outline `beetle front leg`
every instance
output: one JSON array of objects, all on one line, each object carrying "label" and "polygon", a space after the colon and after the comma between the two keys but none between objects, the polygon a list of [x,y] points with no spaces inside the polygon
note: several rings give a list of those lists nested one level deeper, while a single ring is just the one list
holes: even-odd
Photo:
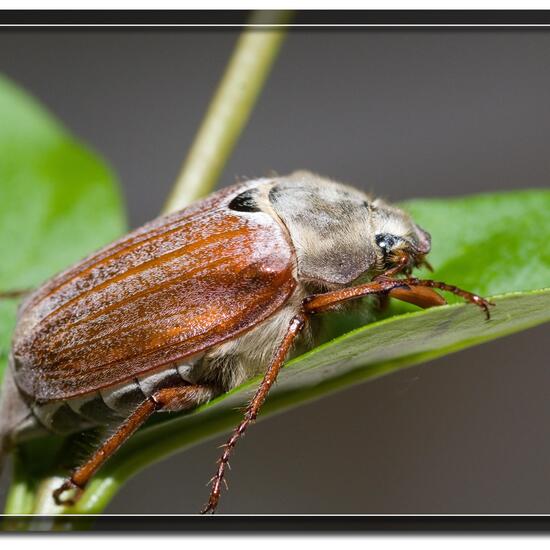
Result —
[{"label": "beetle front leg", "polygon": [[[203,385],[183,385],[159,390],[139,405],[136,409],[118,428],[93,454],[86,463],[76,469],[69,478],[57,489],[53,493],[53,497],[57,505],[74,505],[89,481],[98,470],[147,419],[155,412],[174,412],[191,409],[209,400],[219,393],[214,387]],[[61,499],[62,494],[70,490],[74,490],[75,494],[71,498]]]},{"label": "beetle front leg", "polygon": [[419,279],[412,277],[401,280],[408,286],[413,287],[420,287],[432,289],[436,288],[453,294],[462,298],[466,301],[477,306],[482,309],[485,313],[487,320],[490,320],[490,310],[489,306],[495,306],[495,304],[478,295],[455,286],[443,282],[426,279]]},{"label": "beetle front leg", "polygon": [[224,480],[226,466],[237,442],[244,434],[249,425],[255,420],[264,401],[279,372],[294,341],[304,327],[307,318],[305,313],[299,313],[291,320],[286,334],[273,356],[269,366],[260,385],[246,410],[244,418],[234,431],[224,446],[224,451],[218,462],[218,467],[215,475],[212,480],[212,487],[208,502],[200,513],[214,513],[218,504],[221,492],[221,487]]},{"label": "beetle front leg", "polygon": [[439,294],[430,288],[424,287],[419,287],[409,288],[399,287],[390,290],[387,296],[405,302],[415,305],[422,308],[428,308],[447,304],[446,300]]},{"label": "beetle front leg", "polygon": [[[490,317],[489,306],[495,306],[491,302],[480,296],[451,285],[437,281],[413,278],[396,279],[381,275],[370,282],[362,285],[310,296],[303,303],[304,310],[309,313],[317,313],[329,310],[335,306],[344,302],[369,295],[390,293],[392,296],[392,291],[404,289],[409,292],[403,293],[405,300],[414,303],[417,298],[420,302],[427,298],[428,306],[440,304],[431,303],[432,297],[422,295],[418,292],[416,297],[411,290],[417,288],[440,289],[454,294],[479,307],[485,312],[488,321]],[[393,293],[399,298],[399,293]]]}]

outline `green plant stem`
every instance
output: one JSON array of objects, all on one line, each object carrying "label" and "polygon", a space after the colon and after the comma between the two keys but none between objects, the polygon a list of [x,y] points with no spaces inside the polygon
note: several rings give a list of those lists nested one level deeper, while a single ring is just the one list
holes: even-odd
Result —
[{"label": "green plant stem", "polygon": [[34,488],[30,479],[26,474],[24,466],[16,450],[13,455],[13,477],[7,497],[5,508],[5,514],[26,514],[31,513],[33,509],[34,493]]},{"label": "green plant stem", "polygon": [[[168,213],[181,209],[198,199],[208,194],[214,187],[250,115],[279,50],[286,32],[284,28],[264,28],[250,27],[240,36],[235,50],[195,138],[164,208],[163,212]],[[256,12],[251,19],[249,24],[262,25],[278,25],[287,23],[291,17],[289,12]]]}]

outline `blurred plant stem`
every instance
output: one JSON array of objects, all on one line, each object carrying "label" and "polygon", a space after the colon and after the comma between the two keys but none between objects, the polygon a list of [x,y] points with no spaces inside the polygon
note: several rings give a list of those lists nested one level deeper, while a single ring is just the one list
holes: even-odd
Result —
[{"label": "blurred plant stem", "polygon": [[25,469],[24,464],[16,450],[12,457],[13,468],[12,480],[5,507],[5,514],[15,514],[13,513],[22,514],[32,513],[34,500],[33,485]]},{"label": "blurred plant stem", "polygon": [[239,38],[236,47],[187,156],[164,208],[163,212],[168,213],[181,209],[212,191],[246,124],[281,46],[286,32],[285,27],[271,27],[271,25],[281,25],[290,22],[291,13],[286,11],[260,11],[254,13],[250,20],[250,25],[262,25],[262,27],[248,27]]}]

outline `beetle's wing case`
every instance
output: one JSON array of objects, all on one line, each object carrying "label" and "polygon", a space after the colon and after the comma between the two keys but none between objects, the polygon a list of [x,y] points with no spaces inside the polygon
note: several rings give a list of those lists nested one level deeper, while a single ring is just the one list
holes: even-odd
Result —
[{"label": "beetle's wing case", "polygon": [[284,227],[270,214],[262,211],[234,211],[227,207],[232,199],[251,188],[258,189],[258,180],[224,189],[189,208],[157,220],[130,234],[53,279],[31,295],[21,308],[13,346],[15,377],[18,386],[25,394],[39,401],[66,399],[114,385],[165,365],[173,364],[250,329],[282,307],[296,287],[294,254]]}]

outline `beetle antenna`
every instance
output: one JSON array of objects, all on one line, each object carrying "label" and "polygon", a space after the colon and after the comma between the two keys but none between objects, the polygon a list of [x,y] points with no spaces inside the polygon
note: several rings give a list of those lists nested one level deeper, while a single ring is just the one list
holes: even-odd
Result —
[{"label": "beetle antenna", "polygon": [[430,263],[425,258],[421,263],[421,264],[419,265],[424,266],[431,272],[435,271],[434,270],[434,269]]}]

